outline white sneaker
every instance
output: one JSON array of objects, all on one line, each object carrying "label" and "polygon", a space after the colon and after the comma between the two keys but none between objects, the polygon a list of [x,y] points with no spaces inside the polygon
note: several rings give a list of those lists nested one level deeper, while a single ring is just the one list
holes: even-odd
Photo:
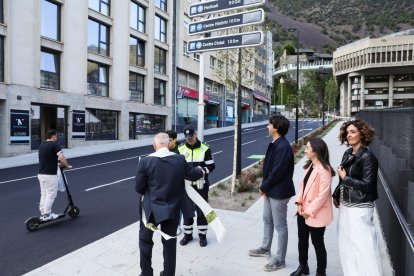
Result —
[{"label": "white sneaker", "polygon": [[46,221],[56,219],[60,216],[59,215],[52,213],[48,213],[50,214],[45,214],[41,215],[40,220],[42,221]]}]

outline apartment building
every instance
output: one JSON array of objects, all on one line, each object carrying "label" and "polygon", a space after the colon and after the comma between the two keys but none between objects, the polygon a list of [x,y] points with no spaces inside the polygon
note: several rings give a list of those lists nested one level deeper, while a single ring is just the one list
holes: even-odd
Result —
[{"label": "apartment building", "polygon": [[37,149],[47,129],[53,128],[58,131],[59,143],[64,147],[76,147],[122,140],[134,139],[163,130],[171,124],[171,109],[172,95],[168,92],[171,86],[172,60],[172,21],[173,1],[161,0],[150,1],[142,0],[76,0],[0,0],[0,126],[0,156],[8,156],[27,153]]},{"label": "apartment building", "polygon": [[[188,14],[189,6],[200,1],[196,0],[184,0],[176,2],[175,20],[176,38],[175,56],[177,73],[176,78],[176,98],[172,104],[176,106],[173,110],[177,130],[181,130],[185,124],[197,124],[200,71],[200,53],[188,53],[187,46],[189,40],[197,38],[188,34],[188,25],[192,22],[207,18],[190,18]],[[235,117],[235,94],[238,88],[238,80],[237,76],[238,66],[238,49],[204,52],[204,83],[205,127],[219,127],[233,125]],[[265,43],[260,46],[243,50],[242,73],[242,123],[264,120],[268,118],[272,80],[272,41],[271,32],[266,32]],[[239,31],[232,29],[214,32],[208,35],[215,36],[230,34]]]},{"label": "apartment building", "polygon": [[374,109],[392,107],[397,107],[414,106],[414,29],[412,29],[377,38],[366,38],[344,46],[337,49],[333,55],[333,70],[340,86],[340,110],[342,115],[350,116],[363,109]]}]

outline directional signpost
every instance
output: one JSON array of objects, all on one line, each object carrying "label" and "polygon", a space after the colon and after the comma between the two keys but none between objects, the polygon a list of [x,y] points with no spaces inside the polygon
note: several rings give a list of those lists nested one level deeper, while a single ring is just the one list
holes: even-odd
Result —
[{"label": "directional signpost", "polygon": [[203,2],[195,4],[190,5],[189,10],[189,17],[199,16],[211,13],[215,13],[219,12],[232,10],[236,9],[240,9],[263,5],[265,2],[265,0],[214,0],[216,1]]},{"label": "directional signpost", "polygon": [[251,11],[234,14],[229,16],[219,17],[207,20],[199,21],[189,24],[189,34],[192,35],[205,33],[213,31],[221,30],[249,25],[253,25],[260,24],[264,22],[264,14],[265,14],[263,9],[259,9],[257,10]]},{"label": "directional signpost", "polygon": [[201,52],[215,50],[234,48],[247,47],[254,46],[262,44],[263,40],[263,33],[260,31],[255,31],[257,32],[242,33],[231,35],[214,37],[202,39],[194,40],[190,40],[188,43],[188,53],[197,52]]}]

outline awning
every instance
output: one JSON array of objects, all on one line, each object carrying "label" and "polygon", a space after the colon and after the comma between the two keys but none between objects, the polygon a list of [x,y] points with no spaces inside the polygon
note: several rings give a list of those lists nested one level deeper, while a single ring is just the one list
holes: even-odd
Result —
[{"label": "awning", "polygon": [[253,93],[253,96],[254,98],[264,102],[270,103],[270,100],[265,97],[255,93]]}]

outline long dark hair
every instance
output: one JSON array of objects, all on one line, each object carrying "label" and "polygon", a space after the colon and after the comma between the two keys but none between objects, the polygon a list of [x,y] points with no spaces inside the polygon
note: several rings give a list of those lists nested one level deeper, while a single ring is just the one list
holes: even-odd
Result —
[{"label": "long dark hair", "polygon": [[[330,166],[329,156],[329,152],[328,148],[326,144],[322,139],[318,138],[314,138],[309,141],[309,142],[312,148],[313,152],[315,152],[318,160],[322,165],[325,169],[331,171],[331,175],[335,177],[335,172],[331,165]],[[311,160],[308,160],[305,165],[304,168],[305,169],[309,168],[311,166],[312,162]]]}]

